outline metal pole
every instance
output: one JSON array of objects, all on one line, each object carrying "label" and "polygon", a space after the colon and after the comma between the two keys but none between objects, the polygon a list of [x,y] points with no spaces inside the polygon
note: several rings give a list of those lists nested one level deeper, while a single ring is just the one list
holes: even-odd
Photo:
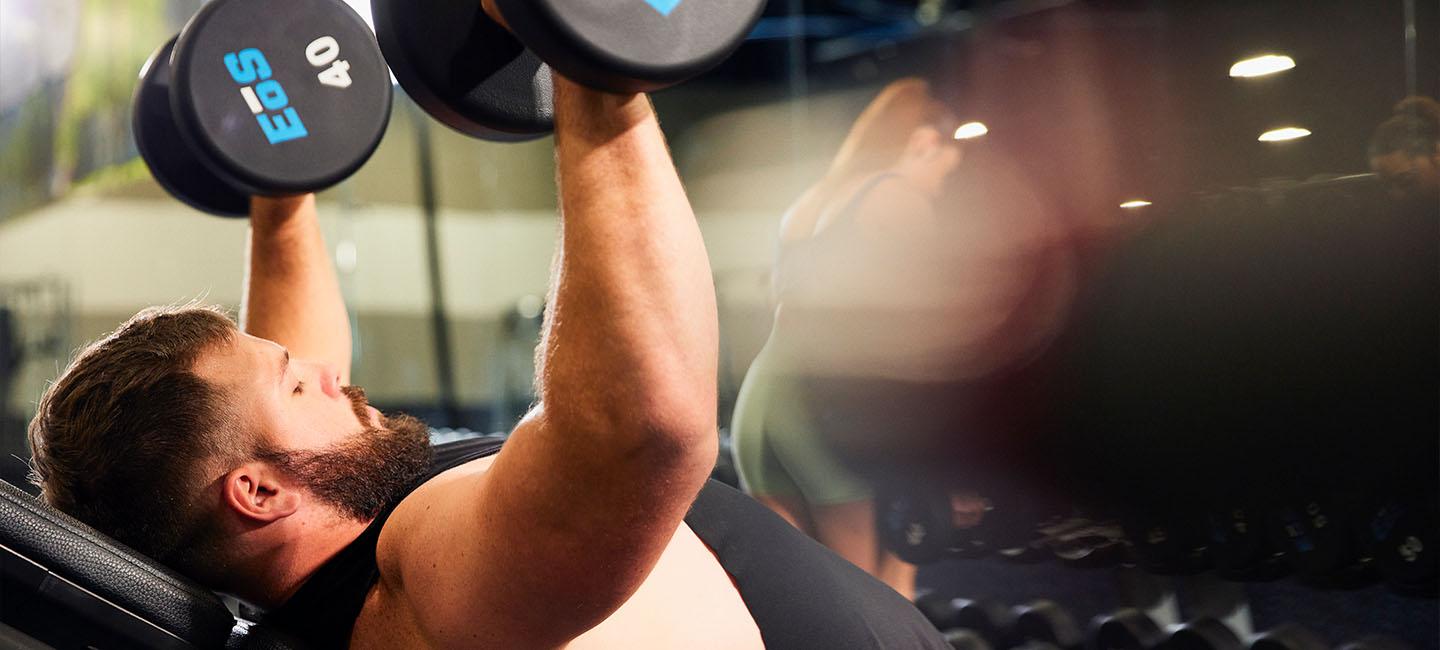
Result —
[{"label": "metal pole", "polygon": [[1416,9],[1414,0],[1404,0],[1405,26],[1405,49],[1406,91],[1405,96],[1410,97],[1418,94],[1417,66],[1417,40]]},{"label": "metal pole", "polygon": [[411,102],[410,113],[416,126],[417,151],[421,204],[425,227],[427,269],[431,302],[430,317],[434,347],[436,376],[440,407],[444,416],[445,426],[456,427],[461,425],[458,400],[456,395],[451,342],[449,335],[438,236],[438,194],[434,168],[434,156],[428,117]]},{"label": "metal pole", "polygon": [[790,97],[791,147],[791,177],[796,184],[804,182],[803,165],[806,150],[805,129],[808,124],[808,92],[806,35],[806,12],[804,0],[790,0],[787,6],[787,30],[789,34],[787,45],[787,78]]}]

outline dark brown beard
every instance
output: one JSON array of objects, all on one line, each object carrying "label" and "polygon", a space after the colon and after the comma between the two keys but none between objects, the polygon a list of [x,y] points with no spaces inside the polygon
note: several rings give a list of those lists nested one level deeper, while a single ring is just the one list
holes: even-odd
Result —
[{"label": "dark brown beard", "polygon": [[275,465],[294,478],[319,498],[355,520],[368,521],[374,518],[385,508],[402,498],[430,468],[432,456],[428,426],[416,418],[406,415],[382,416],[380,428],[371,425],[363,388],[345,387],[341,390],[350,398],[354,412],[364,428],[360,434],[321,451],[262,449],[257,454],[257,458]]}]

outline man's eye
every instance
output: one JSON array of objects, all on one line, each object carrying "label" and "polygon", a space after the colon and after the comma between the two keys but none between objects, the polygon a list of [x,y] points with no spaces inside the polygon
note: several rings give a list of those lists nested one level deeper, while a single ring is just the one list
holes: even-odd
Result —
[{"label": "man's eye", "polygon": [[303,393],[303,386],[304,386],[303,382],[298,382],[293,392],[294,395],[299,395]]}]

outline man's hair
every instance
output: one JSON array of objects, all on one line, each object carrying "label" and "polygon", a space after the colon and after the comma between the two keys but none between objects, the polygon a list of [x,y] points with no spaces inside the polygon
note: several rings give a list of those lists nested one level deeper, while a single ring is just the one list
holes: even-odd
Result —
[{"label": "man's hair", "polygon": [[1378,126],[1370,141],[1369,154],[1372,158],[1400,151],[1409,156],[1435,156],[1440,138],[1440,103],[1426,97],[1415,96],[1404,99],[1396,105],[1393,117]]},{"label": "man's hair", "polygon": [[237,427],[220,389],[197,376],[193,369],[203,351],[236,337],[236,326],[218,307],[156,307],[141,312],[110,334],[84,348],[43,395],[28,432],[33,458],[32,481],[40,487],[46,502],[126,544],[196,578],[215,571],[215,510],[198,499],[211,478],[203,475],[204,467],[216,460],[232,460],[244,452]]}]

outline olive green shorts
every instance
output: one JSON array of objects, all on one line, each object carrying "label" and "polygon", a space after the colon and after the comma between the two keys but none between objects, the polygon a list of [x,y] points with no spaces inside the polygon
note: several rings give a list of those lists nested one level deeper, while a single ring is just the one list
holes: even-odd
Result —
[{"label": "olive green shorts", "polygon": [[768,344],[752,365],[740,390],[731,424],[734,458],[743,488],[750,495],[799,498],[809,504],[830,505],[864,500],[872,497],[871,485],[846,467],[826,443],[820,424],[824,419],[823,414],[814,412],[817,401],[805,393],[806,381],[780,367]]}]

